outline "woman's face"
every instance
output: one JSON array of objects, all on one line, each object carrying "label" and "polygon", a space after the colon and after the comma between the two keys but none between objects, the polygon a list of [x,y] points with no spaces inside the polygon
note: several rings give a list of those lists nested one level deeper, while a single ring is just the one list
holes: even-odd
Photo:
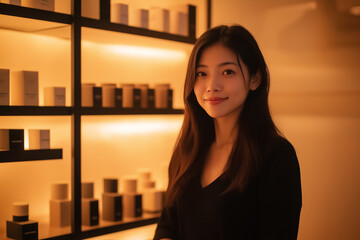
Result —
[{"label": "woman's face", "polygon": [[249,90],[255,90],[260,83],[259,74],[256,74],[250,78],[247,68],[240,58],[241,69],[238,62],[237,56],[233,51],[219,43],[217,43],[204,49],[199,59],[198,64],[196,67],[196,79],[194,87],[194,91],[198,102],[202,108],[206,111],[209,116],[216,119],[231,116],[238,117],[241,112],[243,105],[248,94]]}]

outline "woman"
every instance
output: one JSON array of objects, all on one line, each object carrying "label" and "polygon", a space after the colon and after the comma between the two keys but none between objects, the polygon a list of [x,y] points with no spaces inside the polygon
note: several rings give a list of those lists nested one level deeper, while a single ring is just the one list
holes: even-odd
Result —
[{"label": "woman", "polygon": [[184,239],[189,240],[242,239],[246,240],[259,239],[297,239],[299,220],[302,203],[299,163],[293,147],[279,132],[270,115],[268,104],[269,76],[266,64],[261,52],[253,36],[243,27],[236,25],[232,26],[218,26],[207,31],[197,41],[190,56],[184,90],[185,113],[182,128],[169,167],[169,183],[165,200],[165,206],[156,230],[155,239]]}]

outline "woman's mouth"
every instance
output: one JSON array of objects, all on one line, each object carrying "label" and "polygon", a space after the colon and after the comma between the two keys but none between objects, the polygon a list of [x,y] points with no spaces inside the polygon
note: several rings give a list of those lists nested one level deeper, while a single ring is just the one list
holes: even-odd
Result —
[{"label": "woman's mouth", "polygon": [[215,97],[212,97],[204,99],[205,102],[207,102],[212,105],[216,105],[221,103],[228,99],[228,98]]}]

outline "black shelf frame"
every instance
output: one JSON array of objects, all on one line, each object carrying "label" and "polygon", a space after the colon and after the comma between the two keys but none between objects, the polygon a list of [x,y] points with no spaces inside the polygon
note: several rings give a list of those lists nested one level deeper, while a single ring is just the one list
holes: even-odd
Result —
[{"label": "black shelf frame", "polygon": [[32,116],[57,115],[59,116],[64,115],[68,115],[70,116],[73,112],[73,111],[72,107],[59,107],[39,106],[0,106],[0,116]]},{"label": "black shelf frame", "polygon": [[[46,115],[51,116],[71,116],[71,145],[73,149],[71,160],[71,182],[72,212],[71,233],[63,235],[46,238],[48,240],[83,239],[156,223],[158,222],[159,217],[142,218],[131,222],[122,222],[109,226],[105,226],[88,230],[82,230],[81,217],[81,116],[90,115],[134,115],[183,114],[184,109],[111,109],[81,108],[81,43],[82,39],[81,30],[84,27],[96,29],[142,36],[191,44],[195,43],[196,39],[196,7],[189,5],[189,32],[188,36],[177,35],[145,29],[110,22],[109,16],[109,12],[104,13],[103,8],[110,5],[110,0],[101,0],[100,13],[100,20],[81,17],[81,0],[71,0],[71,14],[66,14],[0,3],[0,14],[5,15],[65,24],[71,25],[71,92],[71,107],[52,107],[30,106],[0,106],[0,116],[42,116]],[[28,155],[24,160],[16,160],[19,161],[27,161],[53,159],[62,159],[62,149],[50,149],[48,150],[28,150],[22,151]],[[208,28],[211,26],[211,0],[207,0]],[[5,162],[3,156],[8,155],[10,151],[0,152],[0,163]]]},{"label": "black shelf frame", "polygon": [[188,36],[177,35],[168,33],[162,32],[141,28],[131,26],[127,25],[110,22],[110,20],[106,18],[100,20],[82,17],[81,20],[81,26],[84,27],[92,28],[101,30],[105,30],[122,33],[126,33],[134,35],[145,36],[160,39],[169,40],[173,41],[186,43],[191,44],[195,43],[196,39],[196,33],[195,28],[196,24],[195,20],[196,8],[190,4],[188,7],[189,17],[188,22],[189,20],[189,31]]},{"label": "black shelf frame", "polygon": [[4,151],[0,151],[0,163],[20,162],[29,161],[52,160],[61,159],[63,158],[62,149],[38,149],[36,150],[20,150]]},{"label": "black shelf frame", "polygon": [[62,13],[54,12],[38,9],[14,5],[2,3],[0,3],[0,14],[25,18],[41,20],[52,22],[67,24],[71,24],[73,20],[73,19],[72,15]]},{"label": "black shelf frame", "polygon": [[81,114],[82,116],[87,115],[170,115],[183,114],[185,110],[181,109],[144,109],[124,108],[119,109],[113,108],[98,108],[86,107],[82,107],[81,110]]}]

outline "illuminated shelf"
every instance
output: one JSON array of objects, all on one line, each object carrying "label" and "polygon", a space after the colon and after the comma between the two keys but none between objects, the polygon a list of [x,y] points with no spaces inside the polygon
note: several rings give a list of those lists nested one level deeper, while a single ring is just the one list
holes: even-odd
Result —
[{"label": "illuminated shelf", "polygon": [[96,226],[90,226],[92,227],[84,226],[83,225],[82,238],[82,239],[86,238],[95,237],[101,235],[112,233],[120,231],[129,229],[143,226],[157,223],[159,219],[160,215],[159,213],[155,213],[153,214],[144,214],[144,216],[136,218],[130,219],[126,219],[122,221],[112,222],[104,221],[100,220],[100,224]]},{"label": "illuminated shelf", "polygon": [[51,115],[71,115],[73,111],[71,107],[57,107],[37,106],[0,106],[0,116],[30,116]]},{"label": "illuminated shelf", "polygon": [[84,115],[158,115],[156,114],[163,115],[169,114],[172,115],[181,114],[185,113],[183,109],[135,109],[127,108],[129,109],[103,108],[99,108],[83,107],[81,110],[81,114]]},{"label": "illuminated shelf", "polygon": [[147,29],[130,26],[127,25],[114,23],[105,21],[87,18],[82,17],[81,21],[81,25],[84,27],[92,28],[102,30],[106,30],[115,32],[126,33],[134,35],[144,36],[149,37],[173,41],[187,43],[191,44],[195,43],[196,39],[195,36],[184,36],[172,34],[164,32],[160,32]]},{"label": "illuminated shelf", "polygon": [[62,149],[41,149],[37,150],[9,151],[0,151],[0,163],[16,162],[29,161],[45,160],[56,159],[62,159]]}]

